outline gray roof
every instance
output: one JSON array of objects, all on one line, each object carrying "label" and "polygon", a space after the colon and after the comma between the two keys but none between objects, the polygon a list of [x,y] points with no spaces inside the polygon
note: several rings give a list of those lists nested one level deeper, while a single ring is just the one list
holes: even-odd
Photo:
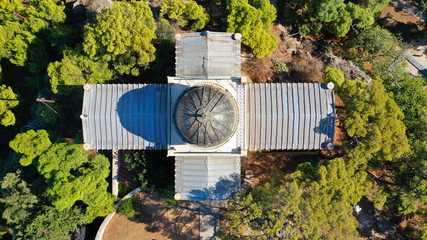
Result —
[{"label": "gray roof", "polygon": [[183,156],[177,155],[175,158],[175,192],[180,193],[182,197],[181,200],[203,201],[208,200],[222,200],[227,199],[236,193],[240,187],[240,156],[220,155],[209,155]]},{"label": "gray roof", "polygon": [[85,88],[82,114],[83,132],[85,148],[90,149],[167,149],[167,124],[168,88],[168,84],[104,84],[92,85],[86,84]]},{"label": "gray roof", "polygon": [[232,95],[226,90],[219,86],[212,84],[200,84],[189,88],[181,94],[180,98],[177,103],[174,112],[174,120],[179,132],[186,142],[199,148],[209,149],[218,147],[227,142],[234,134],[238,124],[238,111],[237,104]]},{"label": "gray roof", "polygon": [[334,94],[333,90],[327,89],[327,85],[323,83],[274,83],[270,84],[246,84],[246,91],[247,100],[246,104],[247,120],[246,129],[247,149],[260,150],[289,149],[302,150],[321,149],[332,148],[335,128],[335,109]]},{"label": "gray roof", "polygon": [[241,77],[240,46],[240,34],[213,32],[204,32],[200,33],[196,33],[176,34],[176,77],[212,78],[229,77]]}]

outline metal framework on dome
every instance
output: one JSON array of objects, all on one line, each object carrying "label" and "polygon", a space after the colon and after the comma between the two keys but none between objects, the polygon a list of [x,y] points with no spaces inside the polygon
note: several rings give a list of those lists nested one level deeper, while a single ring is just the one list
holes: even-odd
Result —
[{"label": "metal framework on dome", "polygon": [[238,109],[236,101],[228,91],[219,86],[212,84],[201,84],[189,88],[181,94],[176,104],[174,114],[174,123],[183,139],[187,143],[193,145],[197,148],[205,149],[216,148],[227,142],[234,134],[238,124]]}]

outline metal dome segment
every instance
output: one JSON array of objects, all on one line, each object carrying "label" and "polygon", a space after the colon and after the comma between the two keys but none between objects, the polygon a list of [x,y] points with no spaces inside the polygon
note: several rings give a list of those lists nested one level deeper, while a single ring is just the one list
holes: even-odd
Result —
[{"label": "metal dome segment", "polygon": [[236,101],[230,93],[221,87],[213,84],[202,84],[191,87],[183,92],[179,98],[175,107],[174,117],[175,123],[179,133],[185,142],[190,144],[197,148],[208,149],[216,148],[227,142],[235,133],[238,123],[238,109]]}]

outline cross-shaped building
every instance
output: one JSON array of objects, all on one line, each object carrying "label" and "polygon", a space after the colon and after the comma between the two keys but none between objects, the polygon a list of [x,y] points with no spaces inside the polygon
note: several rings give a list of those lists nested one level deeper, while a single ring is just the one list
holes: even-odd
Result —
[{"label": "cross-shaped building", "polygon": [[335,108],[333,84],[317,83],[263,83],[257,84],[247,83],[246,78],[241,76],[241,34],[213,32],[176,34],[176,77],[168,77],[168,84],[109,84],[85,85],[82,115],[84,143],[85,149],[100,149],[167,150],[169,156],[175,156],[175,198],[185,200],[201,201],[210,200],[225,200],[239,190],[241,179],[240,157],[246,155],[247,150],[309,150],[332,149],[335,126]]}]

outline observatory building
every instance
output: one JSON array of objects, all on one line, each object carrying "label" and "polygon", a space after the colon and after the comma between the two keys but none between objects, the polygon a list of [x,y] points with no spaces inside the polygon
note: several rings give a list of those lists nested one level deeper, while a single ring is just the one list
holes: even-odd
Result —
[{"label": "observatory building", "polygon": [[241,76],[241,34],[211,32],[176,34],[176,77],[168,77],[168,84],[109,84],[85,85],[82,116],[84,143],[85,149],[104,149],[167,150],[169,156],[175,156],[175,190],[177,199],[198,201],[227,199],[239,190],[241,179],[240,157],[245,156],[248,150],[311,150],[332,149],[335,126],[335,108],[333,84],[317,83],[264,83],[258,84],[246,83],[246,78]]}]

